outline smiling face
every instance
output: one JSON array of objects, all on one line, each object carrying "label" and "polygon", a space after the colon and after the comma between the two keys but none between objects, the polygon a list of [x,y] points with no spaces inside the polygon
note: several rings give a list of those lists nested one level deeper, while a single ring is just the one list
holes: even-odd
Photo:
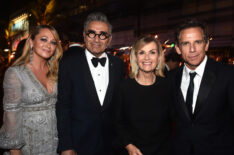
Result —
[{"label": "smiling face", "polygon": [[33,58],[38,57],[42,59],[46,59],[46,60],[50,58],[54,54],[57,44],[55,39],[53,35],[49,29],[45,28],[44,28],[39,31],[39,33],[35,36],[34,40],[30,40],[31,45],[33,48]]},{"label": "smiling face", "polygon": [[157,47],[155,43],[156,42],[151,42],[149,43],[148,43],[138,50],[136,54],[136,60],[139,67],[139,74],[144,73],[142,72],[147,73],[154,72],[155,69],[158,63],[159,56]]},{"label": "smiling face", "polygon": [[[109,32],[109,30],[108,25],[104,22],[97,21],[93,21],[89,23],[86,30],[83,33],[84,40],[86,48],[94,55],[97,57],[101,56],[101,55],[105,50],[109,44],[112,38]],[[100,39],[101,35],[97,35],[98,34],[104,34],[109,36],[105,39]],[[93,38],[88,36],[88,32],[89,33],[91,32],[95,35],[96,33],[96,36]]]},{"label": "smiling face", "polygon": [[192,70],[195,70],[201,63],[204,60],[206,51],[208,50],[209,45],[209,41],[205,42],[202,29],[199,27],[193,27],[191,28],[187,28],[181,31],[180,34],[179,45],[176,45],[175,47],[178,54],[181,54],[185,62],[185,65]]}]

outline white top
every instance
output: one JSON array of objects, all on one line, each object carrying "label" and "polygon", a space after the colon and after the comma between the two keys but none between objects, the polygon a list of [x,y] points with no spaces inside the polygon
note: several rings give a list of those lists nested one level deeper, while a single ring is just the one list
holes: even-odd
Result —
[{"label": "white top", "polygon": [[94,82],[97,94],[98,94],[99,100],[101,105],[103,105],[104,100],[105,96],[109,81],[109,61],[106,53],[104,53],[98,58],[102,58],[104,57],[106,58],[106,62],[104,68],[99,62],[97,67],[94,67],[91,60],[95,56],[90,53],[86,48],[85,51],[85,52],[88,63]]},{"label": "white top", "polygon": [[197,73],[194,79],[194,89],[193,98],[192,111],[193,113],[196,105],[196,103],[198,94],[202,78],[204,73],[205,67],[207,60],[207,56],[205,56],[205,57],[201,64],[194,70],[189,69],[186,65],[184,65],[182,77],[181,88],[184,99],[186,101],[187,90],[190,82],[190,77],[189,73],[191,72],[195,72]]}]

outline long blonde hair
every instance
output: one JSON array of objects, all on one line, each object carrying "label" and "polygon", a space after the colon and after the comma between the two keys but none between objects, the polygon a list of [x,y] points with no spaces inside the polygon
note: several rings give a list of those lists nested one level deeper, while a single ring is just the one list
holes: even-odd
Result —
[{"label": "long blonde hair", "polygon": [[47,61],[48,69],[47,78],[54,81],[57,81],[58,75],[59,61],[62,56],[63,52],[59,37],[59,36],[55,28],[49,25],[38,25],[40,26],[36,26],[31,32],[28,38],[25,43],[22,54],[13,64],[13,66],[24,65],[28,64],[30,61],[30,51],[32,50],[30,44],[30,39],[34,40],[36,35],[39,34],[40,30],[43,29],[49,29],[53,35],[56,41],[57,46],[56,47],[54,55]]},{"label": "long blonde hair", "polygon": [[129,76],[131,77],[129,78],[136,78],[138,74],[139,70],[139,67],[137,63],[137,59],[136,57],[137,53],[141,48],[147,44],[154,42],[156,44],[159,56],[159,60],[156,68],[154,74],[158,76],[164,77],[164,73],[163,72],[165,65],[163,57],[164,55],[160,41],[156,39],[153,36],[145,35],[140,37],[134,42],[131,52],[130,57],[131,71]]}]

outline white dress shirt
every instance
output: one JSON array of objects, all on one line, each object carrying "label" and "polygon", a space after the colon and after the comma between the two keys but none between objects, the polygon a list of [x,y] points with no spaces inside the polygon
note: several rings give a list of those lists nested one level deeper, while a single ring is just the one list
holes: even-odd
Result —
[{"label": "white dress shirt", "polygon": [[91,60],[91,59],[96,56],[92,55],[86,48],[85,52],[88,63],[92,76],[98,96],[99,100],[101,105],[103,105],[104,100],[106,93],[109,81],[109,61],[106,53],[104,53],[98,58],[102,58],[105,57],[106,59],[106,61],[105,66],[102,66],[99,62],[97,67],[94,67]]},{"label": "white dress shirt", "polygon": [[194,113],[195,108],[198,94],[202,78],[204,73],[205,67],[207,60],[207,56],[205,56],[205,57],[201,64],[194,70],[189,69],[186,65],[184,65],[182,77],[181,88],[185,103],[186,101],[187,90],[190,82],[190,77],[189,73],[191,72],[195,72],[197,73],[194,79],[194,90],[193,97],[192,112]]}]

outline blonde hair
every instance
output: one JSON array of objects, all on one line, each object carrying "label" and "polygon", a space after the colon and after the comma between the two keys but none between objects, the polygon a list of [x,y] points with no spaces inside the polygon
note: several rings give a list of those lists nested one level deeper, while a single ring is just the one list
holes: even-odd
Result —
[{"label": "blonde hair", "polygon": [[164,59],[164,55],[160,41],[156,39],[153,36],[145,35],[140,37],[134,42],[131,52],[130,57],[131,71],[129,76],[131,77],[129,78],[136,78],[138,74],[139,70],[139,67],[137,63],[137,57],[136,59],[137,53],[143,46],[150,43],[153,42],[156,44],[158,53],[159,55],[159,60],[156,68],[155,69],[154,74],[158,76],[164,77],[164,75],[163,71],[165,66]]},{"label": "blonde hair", "polygon": [[59,37],[59,36],[55,28],[49,25],[38,25],[40,26],[36,26],[31,32],[28,38],[25,43],[22,54],[13,64],[13,66],[25,65],[26,67],[26,64],[30,63],[30,51],[32,50],[30,44],[30,39],[34,40],[36,35],[38,35],[41,29],[49,29],[53,35],[56,41],[57,46],[56,47],[54,54],[47,62],[48,68],[47,78],[54,81],[57,81],[58,77],[58,75],[59,61],[62,56],[63,52]]}]

